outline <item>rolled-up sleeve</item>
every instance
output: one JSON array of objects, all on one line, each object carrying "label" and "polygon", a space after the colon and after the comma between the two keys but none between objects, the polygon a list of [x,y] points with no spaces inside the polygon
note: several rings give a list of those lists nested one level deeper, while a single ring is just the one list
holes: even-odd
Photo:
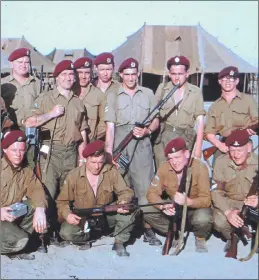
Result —
[{"label": "rolled-up sleeve", "polygon": [[117,120],[116,115],[116,110],[117,94],[112,92],[112,93],[107,94],[105,102],[104,111],[104,122],[109,122],[116,123]]}]

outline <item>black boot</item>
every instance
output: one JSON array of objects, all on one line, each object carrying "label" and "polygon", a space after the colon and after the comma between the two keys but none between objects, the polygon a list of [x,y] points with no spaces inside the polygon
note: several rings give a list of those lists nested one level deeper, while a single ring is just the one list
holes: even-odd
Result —
[{"label": "black boot", "polygon": [[146,229],[145,229],[143,241],[146,242],[150,243],[148,244],[154,246],[158,246],[162,245],[162,243],[155,235],[154,231],[150,228]]},{"label": "black boot", "polygon": [[112,250],[115,250],[118,256],[122,257],[123,256],[127,256],[131,255],[126,251],[126,249],[123,244],[124,243],[120,243],[116,242],[113,245]]}]

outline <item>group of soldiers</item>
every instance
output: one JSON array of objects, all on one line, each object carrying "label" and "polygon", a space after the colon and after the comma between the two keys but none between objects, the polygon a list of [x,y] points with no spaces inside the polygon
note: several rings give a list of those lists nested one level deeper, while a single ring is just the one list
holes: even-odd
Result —
[{"label": "group of soldiers", "polygon": [[[30,51],[24,47],[13,51],[9,57],[12,67],[11,74],[1,80],[1,95],[14,126],[2,131],[1,214],[1,254],[20,259],[33,259],[30,249],[34,241],[33,234],[48,235],[50,244],[63,247],[73,243],[82,251],[90,248],[89,242],[93,236],[87,220],[73,213],[70,202],[77,208],[89,208],[110,204],[122,205],[131,202],[136,196],[139,204],[157,203],[168,200],[167,204],[146,207],[142,209],[143,241],[155,246],[163,245],[155,233],[167,234],[171,216],[176,215],[175,206],[187,203],[188,209],[186,230],[194,232],[196,252],[208,252],[206,241],[214,229],[221,234],[226,243],[225,250],[229,249],[232,227],[243,227],[244,222],[238,215],[244,204],[254,208],[258,208],[258,195],[247,196],[258,168],[257,156],[253,151],[251,136],[257,132],[249,127],[258,124],[258,111],[256,102],[249,94],[238,92],[239,74],[238,69],[232,66],[224,68],[218,75],[218,81],[221,87],[221,97],[211,105],[207,114],[204,108],[203,97],[199,88],[187,82],[189,75],[190,61],[184,56],[171,57],[167,62],[168,74],[171,81],[160,84],[155,94],[151,89],[139,85],[139,62],[133,58],[128,58],[121,63],[118,70],[122,83],[113,80],[114,58],[111,53],[102,53],[93,60],[87,57],[80,58],[75,61],[64,60],[57,64],[53,73],[56,86],[48,91],[42,91],[38,78],[30,75]],[[136,225],[134,213],[120,206],[116,213],[106,213],[107,229],[112,231],[115,239],[112,249],[120,256],[129,256],[126,246]],[[202,144],[204,140],[208,141],[218,149],[214,156],[212,186],[209,176],[208,167],[201,161],[202,153]],[[113,157],[113,152],[129,133],[133,135],[132,139],[123,149],[122,154],[129,162],[128,168],[123,169]],[[179,185],[183,179],[183,170],[191,160],[191,181],[190,192],[186,194],[178,191]],[[27,205],[27,213],[18,218],[11,214],[12,205],[18,201]],[[176,85],[176,91],[167,101],[160,110],[152,110]],[[31,141],[32,135],[27,132],[36,127],[37,142]],[[92,80],[94,66],[97,73],[97,79]],[[35,152],[40,138],[41,145],[35,157]],[[147,122],[142,123],[148,117]]]}]

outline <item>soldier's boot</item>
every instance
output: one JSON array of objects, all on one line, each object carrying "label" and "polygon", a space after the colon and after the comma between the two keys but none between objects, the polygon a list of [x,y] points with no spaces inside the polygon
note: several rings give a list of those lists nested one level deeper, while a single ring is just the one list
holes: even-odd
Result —
[{"label": "soldier's boot", "polygon": [[18,253],[16,254],[12,254],[8,255],[9,258],[13,260],[13,259],[22,260],[33,260],[35,259],[35,255],[27,253]]},{"label": "soldier's boot", "polygon": [[231,240],[227,240],[227,241],[224,247],[224,252],[228,252],[229,248],[230,250],[231,244]]},{"label": "soldier's boot", "polygon": [[197,237],[195,239],[196,252],[203,253],[209,252],[208,251],[208,250],[205,238],[201,238]]},{"label": "soldier's boot", "polygon": [[151,228],[146,228],[144,234],[143,242],[144,240],[144,242],[148,242],[150,246],[151,245],[154,246],[158,246],[162,245],[162,243],[156,236],[154,232]]},{"label": "soldier's boot", "polygon": [[127,251],[122,242],[116,241],[115,241],[113,245],[112,250],[115,250],[118,256],[122,257],[127,256],[127,257],[131,255],[127,252]]},{"label": "soldier's boot", "polygon": [[72,244],[77,245],[80,251],[81,250],[88,250],[92,247],[92,243],[90,242],[72,242]]}]

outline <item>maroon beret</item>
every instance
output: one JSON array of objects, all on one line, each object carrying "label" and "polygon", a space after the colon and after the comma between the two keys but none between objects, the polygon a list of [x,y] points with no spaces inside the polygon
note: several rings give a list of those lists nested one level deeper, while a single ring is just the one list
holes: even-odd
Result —
[{"label": "maroon beret", "polygon": [[171,57],[167,62],[167,67],[169,71],[171,67],[173,65],[185,65],[189,70],[190,64],[190,63],[188,59],[184,56],[174,56],[176,57]]},{"label": "maroon beret", "polygon": [[243,130],[238,129],[231,132],[231,133],[227,138],[225,142],[225,145],[229,147],[230,146],[239,147],[243,146],[248,143],[249,139],[250,141],[249,134],[246,129],[241,129]]},{"label": "maroon beret", "polygon": [[220,71],[218,75],[218,79],[220,79],[226,76],[235,77],[237,77],[239,73],[239,71],[237,67],[233,66],[229,66],[229,67],[224,68]]},{"label": "maroon beret", "polygon": [[53,77],[57,77],[62,71],[67,70],[73,70],[74,68],[74,66],[71,60],[64,60],[60,62],[56,65],[56,66],[53,73]]},{"label": "maroon beret", "polygon": [[118,72],[122,72],[125,69],[132,68],[136,68],[138,69],[139,64],[137,60],[133,58],[129,58],[125,60],[121,63],[121,64],[118,69]]},{"label": "maroon beret", "polygon": [[20,48],[15,50],[9,55],[8,60],[11,62],[22,57],[26,56],[30,57],[30,50],[26,48]]},{"label": "maroon beret", "polygon": [[95,58],[94,63],[96,66],[100,64],[113,64],[114,66],[114,57],[111,53],[105,52],[100,54]]},{"label": "maroon beret", "polygon": [[6,149],[7,148],[11,145],[16,142],[26,142],[27,139],[25,133],[21,130],[13,130],[6,134],[6,135],[2,141],[1,140],[1,145],[2,149]]},{"label": "maroon beret", "polygon": [[91,68],[93,63],[92,59],[91,59],[87,57],[82,57],[78,59],[74,62],[74,67],[75,69],[82,68]]},{"label": "maroon beret", "polygon": [[177,152],[181,150],[186,149],[186,144],[184,138],[180,137],[176,138],[170,141],[167,145],[164,150],[164,154],[166,158],[168,155],[168,154]]},{"label": "maroon beret", "polygon": [[96,141],[90,143],[86,145],[85,149],[84,149],[82,154],[84,158],[86,158],[92,155],[102,153],[100,152],[104,152],[105,144],[105,142],[100,140],[96,140]]}]

